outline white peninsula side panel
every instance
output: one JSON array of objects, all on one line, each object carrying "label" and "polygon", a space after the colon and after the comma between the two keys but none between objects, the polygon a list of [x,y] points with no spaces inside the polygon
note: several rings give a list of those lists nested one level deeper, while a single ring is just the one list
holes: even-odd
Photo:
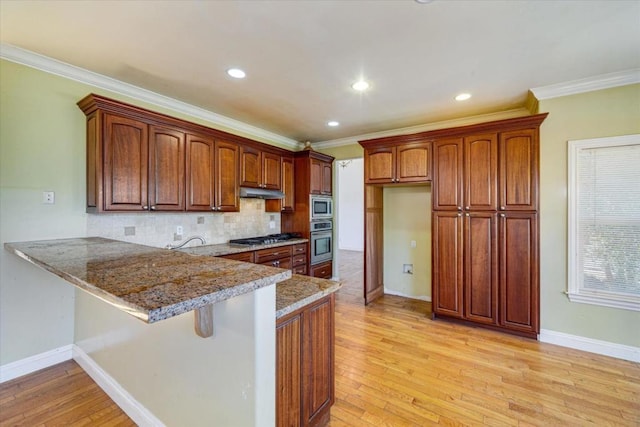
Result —
[{"label": "white peninsula side panel", "polygon": [[76,290],[75,311],[75,343],[83,351],[141,405],[167,426],[272,426],[275,422],[275,284],[214,304],[214,336],[204,339],[193,333],[194,323],[193,313],[187,313],[153,324],[147,324],[80,290]]}]

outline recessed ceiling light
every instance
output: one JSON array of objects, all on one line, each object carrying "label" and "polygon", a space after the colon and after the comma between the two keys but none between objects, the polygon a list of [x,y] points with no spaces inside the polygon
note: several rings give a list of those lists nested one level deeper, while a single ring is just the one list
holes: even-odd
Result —
[{"label": "recessed ceiling light", "polygon": [[327,126],[334,127],[339,126],[339,122],[337,121],[329,121],[328,123],[327,121]]},{"label": "recessed ceiling light", "polygon": [[369,83],[363,80],[361,80],[352,84],[352,88],[355,90],[360,91],[364,91],[368,89],[369,87]]},{"label": "recessed ceiling light", "polygon": [[455,98],[456,101],[463,101],[467,100],[471,98],[471,94],[467,93],[462,93],[458,95]]},{"label": "recessed ceiling light", "polygon": [[236,68],[232,68],[227,70],[227,74],[232,77],[235,78],[240,79],[245,78],[246,74],[243,70]]}]

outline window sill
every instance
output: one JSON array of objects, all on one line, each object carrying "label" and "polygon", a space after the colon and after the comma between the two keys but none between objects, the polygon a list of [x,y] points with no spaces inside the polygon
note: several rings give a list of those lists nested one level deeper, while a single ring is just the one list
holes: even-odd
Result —
[{"label": "window sill", "polygon": [[569,292],[566,294],[571,302],[590,304],[613,308],[636,311],[640,311],[640,297],[630,295],[625,297],[612,295],[604,293],[592,292],[575,293]]}]

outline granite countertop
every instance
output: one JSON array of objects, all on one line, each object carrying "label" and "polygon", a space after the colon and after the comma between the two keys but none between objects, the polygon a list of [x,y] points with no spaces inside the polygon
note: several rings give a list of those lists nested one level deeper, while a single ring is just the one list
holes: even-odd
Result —
[{"label": "granite countertop", "polygon": [[213,256],[221,256],[264,249],[292,245],[303,243],[307,243],[308,239],[299,238],[270,244],[250,245],[242,245],[226,243],[221,244],[205,245],[176,249],[176,251],[194,255]]},{"label": "granite countertop", "polygon": [[156,322],[252,291],[291,278],[291,271],[260,265],[206,256],[200,256],[97,237],[10,243],[5,243],[5,249],[53,273],[95,296],[148,323]]},{"label": "granite countertop", "polygon": [[289,279],[276,284],[276,318],[279,318],[311,303],[319,299],[340,289],[342,285],[340,282],[295,274]]}]

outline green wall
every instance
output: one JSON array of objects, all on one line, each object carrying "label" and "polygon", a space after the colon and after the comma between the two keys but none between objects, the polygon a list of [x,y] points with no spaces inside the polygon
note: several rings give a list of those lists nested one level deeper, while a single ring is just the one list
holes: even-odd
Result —
[{"label": "green wall", "polygon": [[540,234],[541,328],[594,339],[632,346],[640,347],[640,334],[637,329],[640,324],[640,312],[570,302],[564,293],[567,289],[567,141],[572,140],[615,136],[640,133],[640,84],[539,101],[539,111],[550,113],[540,130],[541,149],[540,154]]}]

